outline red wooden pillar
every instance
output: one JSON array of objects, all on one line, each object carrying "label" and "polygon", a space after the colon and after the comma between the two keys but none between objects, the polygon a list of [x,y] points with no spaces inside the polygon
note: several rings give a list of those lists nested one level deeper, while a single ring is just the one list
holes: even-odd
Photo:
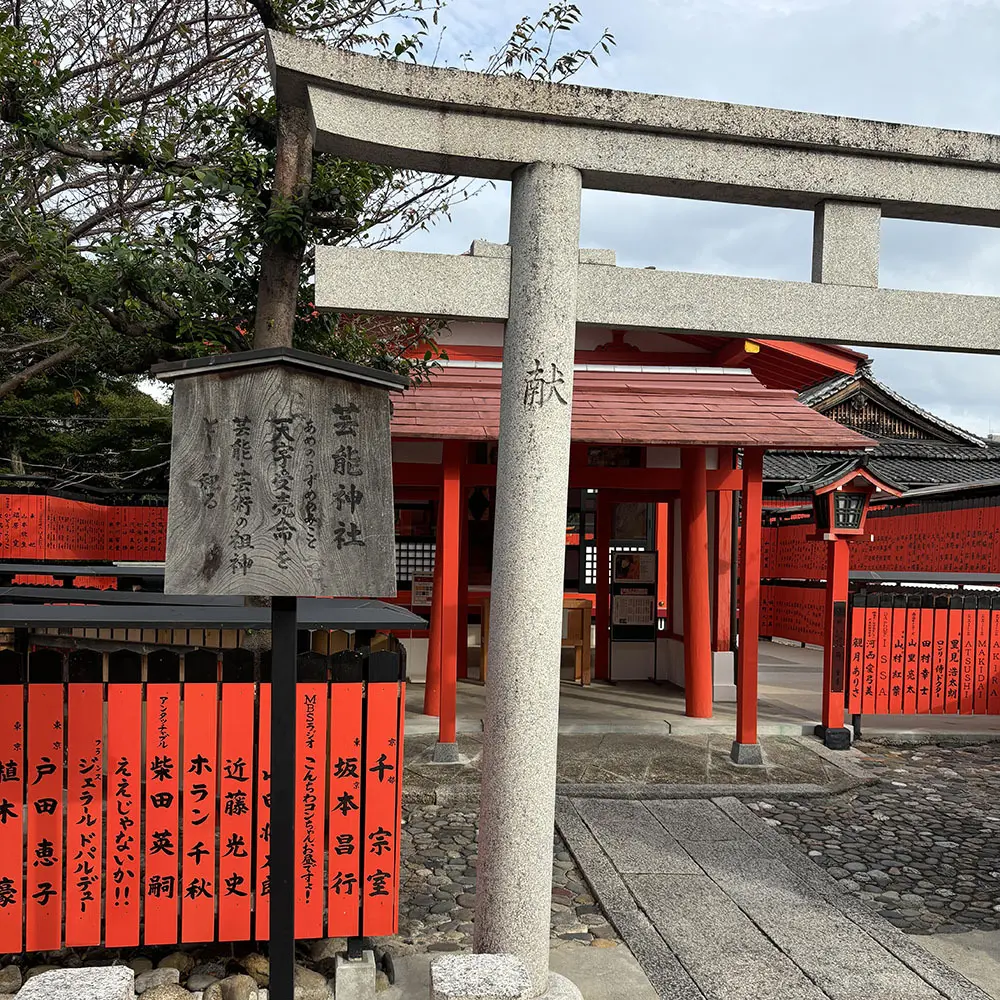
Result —
[{"label": "red wooden pillar", "polygon": [[684,583],[683,612],[686,716],[699,718],[710,718],[712,714],[713,690],[708,547],[706,450],[702,447],[682,449],[682,491],[681,495],[682,551]]},{"label": "red wooden pillar", "polygon": [[436,717],[440,716],[442,593],[443,541],[444,537],[443,512],[443,492],[439,495],[435,541],[435,556],[432,599],[423,710],[423,714]]},{"label": "red wooden pillar", "polygon": [[609,679],[610,651],[610,566],[609,551],[612,528],[612,504],[600,490],[597,494],[597,505],[595,523],[595,559],[596,575],[595,616],[595,678],[605,680]]},{"label": "red wooden pillar", "polygon": [[759,449],[746,449],[743,460],[743,498],[742,527],[739,552],[739,635],[737,681],[737,711],[736,736],[731,757],[736,763],[759,764],[763,762],[758,744],[757,722],[760,570],[763,450]]},{"label": "red wooden pillar", "polygon": [[459,510],[460,524],[458,619],[457,675],[461,680],[468,677],[468,625],[469,591],[468,577],[469,573],[469,522],[468,511],[469,489],[464,483],[460,495],[460,506]]},{"label": "red wooden pillar", "polygon": [[714,617],[712,643],[714,651],[727,653],[731,648],[731,633],[732,575],[734,568],[732,564],[732,525],[733,493],[725,491],[721,491],[716,494],[716,523],[713,572],[712,576],[714,592],[713,613]]},{"label": "red wooden pillar", "polygon": [[465,444],[459,441],[449,441],[444,444],[444,464],[441,508],[442,512],[443,535],[441,539],[441,641],[439,743],[452,744],[456,743],[456,727],[457,669],[459,630],[459,572],[462,526],[462,460]]},{"label": "red wooden pillar", "polygon": [[847,538],[834,538],[827,542],[827,577],[825,595],[823,698],[821,734],[827,747],[841,749],[850,746],[850,734],[844,725],[846,660],[846,623],[849,588],[849,570],[850,552]]},{"label": "red wooden pillar", "polygon": [[655,539],[657,554],[657,602],[658,614],[667,607],[669,562],[668,557],[668,503],[656,503],[656,535]]}]

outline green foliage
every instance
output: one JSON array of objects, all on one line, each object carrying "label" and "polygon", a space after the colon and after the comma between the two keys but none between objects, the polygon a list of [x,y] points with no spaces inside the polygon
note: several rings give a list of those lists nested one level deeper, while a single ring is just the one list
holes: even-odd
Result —
[{"label": "green foliage", "polygon": [[[76,472],[71,455],[98,455],[110,483],[120,470],[107,457],[105,447],[134,438],[119,427],[106,439],[82,420],[52,425],[50,417],[115,416],[121,407],[145,405],[134,388],[154,361],[245,349],[254,326],[263,247],[305,248],[294,334],[295,345],[424,379],[435,364],[434,325],[319,316],[309,303],[314,299],[311,248],[315,243],[389,245],[415,229],[425,228],[476,189],[453,178],[412,174],[316,154],[309,184],[292,199],[273,194],[277,113],[263,54],[263,29],[272,25],[348,49],[414,61],[440,25],[443,0],[51,0],[19,0],[0,13],[0,472],[30,460]],[[525,18],[487,61],[486,71],[562,80],[614,40],[606,32],[593,48],[552,57],[553,41],[580,21],[575,4],[553,3],[537,19]],[[154,418],[148,429],[163,448],[166,422]],[[132,468],[142,468],[147,454],[139,450]]]},{"label": "green foliage", "polygon": [[170,448],[170,408],[121,379],[82,380],[83,389],[71,388],[64,377],[52,380],[43,376],[27,385],[24,392],[0,405],[0,436],[5,450],[0,459],[10,471],[4,485],[39,486],[49,489],[117,489],[141,496],[163,490]]}]

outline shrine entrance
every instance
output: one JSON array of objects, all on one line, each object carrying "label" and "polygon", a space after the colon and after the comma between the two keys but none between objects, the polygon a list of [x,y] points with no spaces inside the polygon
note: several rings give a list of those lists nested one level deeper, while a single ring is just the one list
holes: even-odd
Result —
[{"label": "shrine entrance", "polygon": [[[863,448],[868,440],[798,403],[790,393],[768,389],[749,370],[577,364],[568,496],[560,555],[563,571],[561,680],[578,684],[652,682],[674,686],[688,717],[710,718],[714,705],[737,702],[735,607],[747,608],[744,618],[756,652],[756,567],[759,560],[762,448]],[[490,624],[493,599],[494,514],[501,369],[498,363],[449,361],[425,385],[409,390],[395,403],[392,428],[397,518],[398,600],[431,619],[427,634],[407,637],[410,678],[425,677],[423,713],[439,717],[441,743],[454,743],[459,680],[484,684],[491,676]],[[735,518],[742,502],[748,514],[741,555]],[[736,570],[740,558],[751,560],[742,600]],[[538,551],[531,557],[541,563],[555,555]],[[747,685],[746,698],[756,702],[755,685]],[[453,437],[440,440],[444,425]]]}]

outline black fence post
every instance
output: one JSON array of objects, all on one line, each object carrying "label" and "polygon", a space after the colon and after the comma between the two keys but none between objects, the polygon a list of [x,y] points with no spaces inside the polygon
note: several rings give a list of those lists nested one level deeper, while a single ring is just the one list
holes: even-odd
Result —
[{"label": "black fence post", "polygon": [[270,974],[270,995],[276,1000],[293,1000],[295,967],[295,862],[294,857],[296,692],[297,678],[297,599],[293,597],[273,597],[272,602],[271,627],[271,812],[269,865],[270,925],[269,952]]}]

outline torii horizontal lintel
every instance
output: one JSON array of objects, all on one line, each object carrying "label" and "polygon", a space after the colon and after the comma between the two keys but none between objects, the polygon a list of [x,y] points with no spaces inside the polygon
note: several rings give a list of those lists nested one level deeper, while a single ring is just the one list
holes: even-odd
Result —
[{"label": "torii horizontal lintel", "polygon": [[[865,346],[888,346],[972,352],[1000,352],[1000,299],[993,297],[864,287],[670,271],[581,262],[579,266],[577,322],[623,329],[647,329],[737,337],[820,341]],[[506,322],[509,306],[510,258],[499,251],[490,255],[451,255],[317,246],[315,305],[324,310]]]},{"label": "torii horizontal lintel", "polygon": [[630,192],[811,210],[826,198],[878,203],[884,216],[992,226],[1000,226],[1000,136],[562,84],[552,84],[415,65],[344,52],[271,31],[268,36],[269,61],[280,98],[311,108],[317,149],[397,167],[506,180],[524,163],[556,161],[580,170],[584,186]]}]

